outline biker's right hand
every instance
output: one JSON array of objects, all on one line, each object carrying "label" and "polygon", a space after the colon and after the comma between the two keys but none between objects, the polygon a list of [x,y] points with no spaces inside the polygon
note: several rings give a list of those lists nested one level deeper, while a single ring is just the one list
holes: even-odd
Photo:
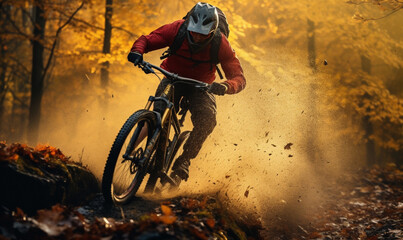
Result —
[{"label": "biker's right hand", "polygon": [[223,83],[219,83],[213,82],[210,87],[209,92],[217,95],[222,95],[220,96],[224,95],[227,92],[228,88],[228,86],[227,85]]},{"label": "biker's right hand", "polygon": [[139,65],[143,60],[143,55],[137,52],[130,52],[128,55],[128,61],[132,62],[135,66]]}]

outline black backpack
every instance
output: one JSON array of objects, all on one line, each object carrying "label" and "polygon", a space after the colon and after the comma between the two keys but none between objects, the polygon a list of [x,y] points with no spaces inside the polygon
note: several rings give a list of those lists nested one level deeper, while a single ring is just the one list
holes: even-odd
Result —
[{"label": "black backpack", "polygon": [[[218,27],[214,34],[211,44],[211,50],[210,54],[211,58],[210,61],[198,61],[193,59],[189,59],[197,63],[203,63],[208,62],[216,66],[217,71],[221,79],[223,79],[222,73],[216,64],[219,64],[218,54],[220,46],[221,41],[222,33],[228,38],[230,32],[228,23],[225,15],[222,10],[216,7],[219,19]],[[186,16],[182,18],[186,20],[180,27],[177,34],[174,39],[172,44],[163,54],[160,58],[161,60],[166,58],[169,56],[174,55],[181,46],[186,36],[187,28],[189,20],[189,16],[190,16],[194,9],[193,7],[186,15]]]}]

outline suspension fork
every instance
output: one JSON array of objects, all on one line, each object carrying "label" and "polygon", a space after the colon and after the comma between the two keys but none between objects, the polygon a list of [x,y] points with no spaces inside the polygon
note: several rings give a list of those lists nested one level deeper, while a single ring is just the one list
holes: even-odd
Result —
[{"label": "suspension fork", "polygon": [[[157,139],[158,140],[161,133],[161,129],[157,128],[153,135],[148,141],[148,143],[144,151],[144,153],[138,164],[142,166],[143,165],[145,160],[149,158],[151,155],[152,151],[157,143]],[[133,160],[135,159],[135,155],[131,152],[136,148],[132,148],[134,149],[129,150],[123,155],[124,161],[127,160]]]},{"label": "suspension fork", "polygon": [[[133,150],[134,149],[139,145],[141,141],[145,140],[144,139],[148,134],[148,125],[146,121],[144,125],[145,126],[141,126],[141,130],[138,137],[137,138],[136,143],[135,141]],[[150,110],[152,104],[157,98],[150,96],[146,104],[145,109],[146,110]],[[169,89],[165,89],[164,93],[166,97],[165,91],[166,92],[170,91],[170,90],[167,85],[167,87]],[[162,122],[164,122],[163,120]]]},{"label": "suspension fork", "polygon": [[167,149],[169,142],[170,131],[173,119],[175,119],[176,116],[173,102],[174,100],[173,92],[174,88],[172,84],[168,84],[159,98],[156,99],[164,101],[166,105],[164,112],[161,117],[161,134],[158,142],[156,154],[156,164],[155,162],[156,171],[163,171],[165,166],[167,154]]}]

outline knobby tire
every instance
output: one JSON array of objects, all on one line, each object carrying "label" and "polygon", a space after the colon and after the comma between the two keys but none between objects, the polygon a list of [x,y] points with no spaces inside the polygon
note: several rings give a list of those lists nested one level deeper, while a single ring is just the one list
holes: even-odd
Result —
[{"label": "knobby tire", "polygon": [[[157,126],[157,119],[156,114],[152,112],[147,110],[139,110],[130,116],[122,127],[117,136],[113,144],[107,159],[102,179],[102,191],[106,205],[110,205],[114,202],[120,204],[126,203],[135,195],[139,188],[148,169],[149,163],[149,159],[146,160],[144,166],[141,168],[139,168],[132,180],[130,192],[125,197],[121,198],[116,198],[112,191],[113,177],[116,165],[118,160],[122,154],[121,152],[123,145],[128,137],[133,137],[128,135],[132,130],[139,122],[144,121],[148,123],[148,135],[147,139],[154,134]],[[131,174],[129,171],[127,174]],[[152,154],[149,155],[152,157]]]}]

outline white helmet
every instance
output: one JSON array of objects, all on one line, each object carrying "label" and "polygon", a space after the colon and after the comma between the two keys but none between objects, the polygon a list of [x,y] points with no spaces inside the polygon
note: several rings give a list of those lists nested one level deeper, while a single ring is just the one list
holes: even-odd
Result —
[{"label": "white helmet", "polygon": [[[187,36],[189,43],[190,48],[193,53],[198,53],[208,45],[213,38],[214,34],[217,29],[219,19],[216,7],[215,7],[207,3],[198,2],[194,7],[189,17],[188,21],[187,32]],[[199,43],[194,42],[191,36],[190,37],[190,32],[194,32],[205,35],[212,33],[210,37],[203,42]]]},{"label": "white helmet", "polygon": [[216,7],[213,6],[207,3],[198,2],[193,9],[193,11],[190,15],[187,30],[205,35],[207,35],[212,32],[215,32],[218,26],[218,22],[219,20],[217,11]]}]

